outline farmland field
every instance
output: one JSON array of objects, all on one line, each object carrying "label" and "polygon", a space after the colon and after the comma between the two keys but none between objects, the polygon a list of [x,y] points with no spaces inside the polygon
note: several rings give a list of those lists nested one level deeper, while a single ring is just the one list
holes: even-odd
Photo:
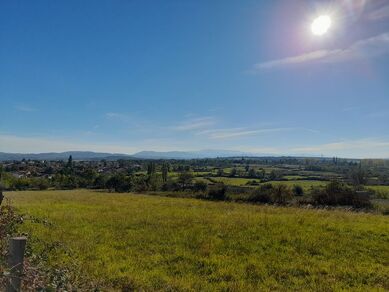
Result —
[{"label": "farmland field", "polygon": [[389,198],[389,186],[368,186],[369,189],[372,189],[383,196],[384,197]]},{"label": "farmland field", "polygon": [[105,289],[181,290],[213,291],[218,290],[243,291],[278,290],[312,290],[317,291],[344,290],[389,290],[389,217],[371,214],[265,206],[130,194],[116,194],[82,190],[67,191],[10,192],[6,195],[26,218],[21,230],[29,234],[31,247],[34,253],[47,256],[47,264],[54,268],[68,268],[72,274],[72,282],[87,281]]},{"label": "farmland field", "polygon": [[300,185],[306,191],[307,191],[313,187],[325,186],[328,182],[324,181],[310,180],[292,180],[288,181],[271,181],[268,183],[277,184],[284,184],[289,186]]},{"label": "farmland field", "polygon": [[[286,181],[271,181],[267,182],[275,185],[282,184],[290,186],[299,185],[306,191],[307,191],[313,187],[324,186],[328,183],[326,181],[310,180],[290,180]],[[218,177],[211,177],[212,181],[218,182],[222,182],[226,185],[237,186],[245,186],[250,182],[255,181],[259,182],[260,180],[256,179],[242,178]],[[260,183],[263,184],[265,183]]]}]

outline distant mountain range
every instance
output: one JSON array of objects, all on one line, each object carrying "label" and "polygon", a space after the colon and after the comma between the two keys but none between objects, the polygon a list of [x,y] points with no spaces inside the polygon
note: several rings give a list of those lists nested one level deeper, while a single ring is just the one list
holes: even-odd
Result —
[{"label": "distant mountain range", "polygon": [[187,152],[183,151],[171,151],[167,152],[147,151],[143,151],[137,153],[131,156],[135,158],[154,159],[193,159],[225,157],[248,156],[254,156],[253,154],[236,151],[222,150],[201,150],[199,151],[191,151]]},{"label": "distant mountain range", "polygon": [[28,160],[67,160],[71,154],[74,160],[100,160],[104,159],[108,160],[129,159],[190,159],[209,158],[226,157],[249,156],[258,156],[251,153],[246,153],[237,151],[219,150],[203,150],[199,151],[171,151],[167,152],[147,151],[142,151],[132,155],[122,154],[103,153],[84,151],[73,151],[57,153],[40,153],[36,154],[22,153],[8,153],[0,152],[0,161],[21,160],[25,159]]},{"label": "distant mountain range", "polygon": [[[72,151],[56,153],[57,152],[45,153],[8,153],[0,152],[0,161],[19,161],[24,159],[29,160],[67,160],[71,154],[74,161],[75,160],[84,160],[88,161],[99,160],[108,160],[112,161],[122,159],[183,159],[181,160],[190,159],[218,158],[237,157],[260,157],[270,159],[278,159],[283,157],[306,158],[313,158],[332,159],[332,157],[326,157],[311,155],[278,155],[262,153],[254,153],[226,150],[201,150],[199,151],[169,151],[165,152],[151,151],[142,151],[131,155],[127,154],[113,153],[106,153],[86,151]],[[357,160],[359,159],[348,158],[352,160]]]},{"label": "distant mountain range", "polygon": [[15,160],[24,160],[22,159],[31,160],[67,160],[71,154],[74,160],[97,160],[104,159],[115,160],[123,158],[130,158],[130,155],[120,154],[101,153],[85,151],[68,151],[70,152],[52,153],[27,154],[21,153],[6,153],[0,152],[0,161]]}]

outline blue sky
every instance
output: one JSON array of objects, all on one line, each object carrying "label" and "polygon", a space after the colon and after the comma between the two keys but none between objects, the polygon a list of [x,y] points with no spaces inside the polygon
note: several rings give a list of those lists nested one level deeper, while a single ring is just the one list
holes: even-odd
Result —
[{"label": "blue sky", "polygon": [[[34,152],[84,150],[131,153],[142,150],[175,150],[226,149],[270,154],[319,155],[350,157],[389,157],[389,1],[374,0],[304,1],[234,1],[169,0],[165,1],[99,1],[0,1],[0,152]],[[330,14],[333,24],[327,34],[320,37],[312,35],[310,28],[312,20],[320,14]]]}]

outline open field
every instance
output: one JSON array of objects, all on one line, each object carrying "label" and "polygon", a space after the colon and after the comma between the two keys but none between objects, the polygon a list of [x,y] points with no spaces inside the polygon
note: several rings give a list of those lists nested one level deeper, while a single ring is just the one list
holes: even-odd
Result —
[{"label": "open field", "polygon": [[[286,181],[270,181],[266,183],[276,184],[274,185],[280,184],[284,184],[292,187],[295,185],[299,185],[303,187],[304,191],[308,191],[311,187],[325,186],[328,182],[324,181],[312,180],[290,180]],[[259,182],[260,180],[259,179],[241,178],[219,177],[212,177],[211,179],[214,181],[218,182],[222,182],[227,185],[236,186],[245,186],[250,182],[255,181]],[[260,183],[263,184],[265,183]]]},{"label": "open field", "polygon": [[313,187],[325,186],[328,182],[324,181],[310,180],[292,180],[288,181],[271,181],[268,183],[277,184],[284,184],[293,187],[294,185],[298,185],[302,187],[303,187],[304,191],[308,191],[309,190]]},{"label": "open field", "polygon": [[372,189],[378,193],[382,196],[386,198],[389,198],[389,186],[366,186],[370,189]]},{"label": "open field", "polygon": [[[248,182],[253,181],[256,179],[240,178],[221,177],[212,177],[211,179],[216,182],[221,182],[227,185],[236,186],[245,186]],[[260,180],[255,180],[258,181]]]},{"label": "open field", "polygon": [[389,217],[378,215],[346,212],[273,207],[142,195],[105,193],[82,190],[66,191],[14,192],[6,194],[22,213],[41,220],[26,220],[21,229],[29,234],[33,252],[46,256],[50,267],[67,267],[76,276],[72,280],[88,279],[100,287],[129,288],[142,288],[146,290],[199,290],[204,291],[227,290],[233,291],[304,290],[324,291],[348,289],[363,291],[389,289]]}]

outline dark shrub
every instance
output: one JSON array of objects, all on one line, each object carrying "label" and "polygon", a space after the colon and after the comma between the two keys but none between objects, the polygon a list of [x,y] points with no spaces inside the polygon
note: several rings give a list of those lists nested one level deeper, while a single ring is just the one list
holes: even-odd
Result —
[{"label": "dark shrub", "polygon": [[370,193],[366,191],[358,191],[354,193],[353,199],[353,203],[352,205],[357,208],[368,208],[372,206],[370,199],[371,193]]},{"label": "dark shrub", "polygon": [[130,191],[132,187],[132,183],[130,178],[122,174],[117,174],[108,179],[106,185],[107,188],[116,192],[128,192]]},{"label": "dark shrub", "polygon": [[49,183],[46,179],[42,178],[36,178],[31,181],[32,187],[32,188],[40,190],[45,190],[49,188]]},{"label": "dark shrub", "polygon": [[224,184],[222,183],[220,183],[213,186],[209,187],[207,197],[212,200],[226,200],[226,188]]},{"label": "dark shrub", "polygon": [[259,182],[255,180],[250,180],[252,181],[249,181],[245,184],[248,185],[252,185],[250,186],[259,185]]},{"label": "dark shrub", "polygon": [[253,192],[250,196],[248,200],[251,202],[258,203],[270,203],[271,201],[271,194],[273,189],[273,185],[269,183],[267,183],[256,189]]},{"label": "dark shrub", "polygon": [[324,188],[319,188],[313,189],[312,194],[312,199],[315,204],[324,205],[342,205],[353,206],[358,208],[365,207],[370,207],[370,202],[369,193],[366,192],[356,191],[342,183],[337,181],[333,181]]},{"label": "dark shrub", "polygon": [[284,184],[278,184],[273,187],[271,194],[272,202],[278,204],[286,204],[289,200],[293,198],[293,194],[292,191],[289,186],[288,186]]},{"label": "dark shrub", "polygon": [[100,189],[104,189],[106,186],[106,182],[107,184],[108,177],[104,175],[98,175],[95,179],[93,183],[93,188]]},{"label": "dark shrub", "polygon": [[353,199],[353,193],[352,189],[341,183],[337,181],[330,182],[325,188],[317,188],[312,191],[313,195],[312,195],[314,203],[321,205],[352,205]]},{"label": "dark shrub", "polygon": [[179,173],[177,181],[181,186],[182,190],[184,190],[190,186],[191,186],[192,183],[194,178],[193,173],[190,171],[186,171]]},{"label": "dark shrub", "polygon": [[162,185],[161,190],[164,191],[177,191],[181,190],[181,186],[176,182],[170,179],[168,179],[168,181]]},{"label": "dark shrub", "polygon": [[148,182],[148,176],[146,175],[137,175],[132,177],[132,181],[133,187],[132,185],[132,190],[138,192],[144,192],[148,190],[149,189]]},{"label": "dark shrub", "polygon": [[208,187],[207,183],[203,181],[197,181],[194,183],[193,190],[196,192],[205,192],[207,191],[207,187]]},{"label": "dark shrub", "polygon": [[293,188],[293,194],[296,196],[302,196],[304,195],[304,191],[302,187],[299,185],[294,185]]}]

